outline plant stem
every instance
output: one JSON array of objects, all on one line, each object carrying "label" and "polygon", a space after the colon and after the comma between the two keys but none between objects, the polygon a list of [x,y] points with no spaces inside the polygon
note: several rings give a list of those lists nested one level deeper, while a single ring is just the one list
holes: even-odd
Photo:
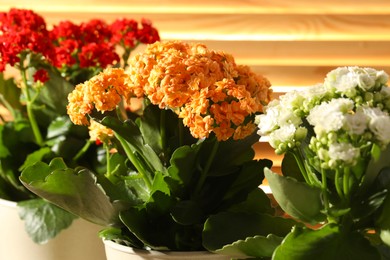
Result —
[{"label": "plant stem", "polygon": [[126,140],[116,133],[115,132],[115,136],[121,144],[128,158],[132,163],[137,170],[138,172],[141,176],[148,188],[151,189],[152,185],[151,182],[146,174],[146,170],[145,169],[141,163],[135,155],[128,144]]},{"label": "plant stem", "polygon": [[164,152],[165,155],[166,143],[166,111],[164,108],[162,111],[161,109],[160,124],[160,129],[161,143],[162,149]]},{"label": "plant stem", "polygon": [[78,152],[73,158],[73,162],[74,161],[76,162],[79,158],[80,160],[81,155],[82,157],[88,149],[92,143],[92,141],[91,140],[87,140],[87,142],[85,144]]},{"label": "plant stem", "polygon": [[9,103],[4,97],[1,93],[0,95],[0,101],[7,109],[14,119],[16,118],[15,110],[12,107]]},{"label": "plant stem", "polygon": [[343,185],[343,189],[345,197],[345,199],[348,199],[349,197],[350,188],[349,186],[350,170],[349,168],[344,168]]},{"label": "plant stem", "polygon": [[107,176],[109,180],[111,175],[111,170],[110,155],[109,149],[108,145],[104,144],[103,144],[105,149],[106,155],[106,176]]},{"label": "plant stem", "polygon": [[326,173],[324,169],[321,169],[322,183],[322,188],[323,198],[324,206],[327,213],[329,209],[329,202],[327,190],[327,178]]},{"label": "plant stem", "polygon": [[219,145],[219,141],[216,139],[214,139],[214,142],[210,156],[209,156],[205,166],[202,171],[201,171],[199,180],[195,189],[195,194],[199,193],[199,192],[204,184],[211,166],[214,160],[216,154],[218,150]]},{"label": "plant stem", "polygon": [[311,184],[310,178],[309,178],[305,168],[302,162],[302,158],[303,158],[300,152],[300,150],[296,150],[292,152],[292,153],[298,165],[300,171],[302,175],[305,180],[306,183]]},{"label": "plant stem", "polygon": [[178,132],[179,138],[179,146],[183,146],[184,144],[184,126],[182,120],[179,119],[178,124],[178,128],[179,134]]},{"label": "plant stem", "polygon": [[116,109],[116,111],[118,118],[122,120],[123,121],[127,120],[128,118],[126,113],[126,109],[125,108],[123,98],[119,103]]},{"label": "plant stem", "polygon": [[341,178],[340,175],[340,169],[336,169],[335,178],[335,187],[338,194],[340,198],[344,199],[345,198],[344,195],[342,187],[340,187],[340,183],[339,179]]},{"label": "plant stem", "polygon": [[[26,70],[21,64],[21,74],[23,82],[25,86],[25,87],[21,89],[25,91],[24,92],[26,97],[26,105],[28,118],[34,135],[36,141],[38,145],[42,146],[43,142],[43,139],[40,131],[34,114],[32,109],[33,101],[31,98],[29,91],[29,87],[27,78],[26,74]],[[21,63],[22,65],[22,60]]]}]

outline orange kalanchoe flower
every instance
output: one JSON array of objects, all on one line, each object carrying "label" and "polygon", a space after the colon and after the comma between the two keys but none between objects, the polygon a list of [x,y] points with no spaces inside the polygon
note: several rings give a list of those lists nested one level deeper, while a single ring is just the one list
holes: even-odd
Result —
[{"label": "orange kalanchoe flower", "polygon": [[205,138],[213,131],[219,140],[225,140],[229,138],[240,139],[250,134],[250,129],[255,130],[253,115],[262,111],[263,105],[268,103],[271,97],[270,82],[265,78],[252,72],[249,67],[237,65],[232,55],[222,52],[210,50],[203,44],[192,44],[176,41],[164,42],[157,42],[147,47],[144,53],[139,54],[134,58],[128,71],[132,88],[139,94],[141,88],[151,102],[163,109],[173,109],[190,129],[193,136],[197,138]]},{"label": "orange kalanchoe flower", "polygon": [[137,55],[130,60],[130,65],[126,73],[119,69],[109,69],[76,88],[75,92],[69,96],[68,112],[73,122],[77,124],[85,124],[87,119],[82,117],[89,114],[93,108],[99,111],[113,110],[120,101],[121,97],[126,101],[131,97],[148,98],[152,104],[157,105],[162,109],[170,109],[176,112],[186,126],[190,128],[191,134],[197,138],[207,138],[211,132],[215,133],[218,140],[241,139],[249,135],[255,130],[254,119],[255,114],[262,112],[263,104],[267,104],[271,97],[270,82],[265,78],[252,72],[249,67],[236,65],[232,55],[208,49],[204,44],[192,44],[176,41],[168,42],[157,42],[148,46],[144,52]]},{"label": "orange kalanchoe flower", "polygon": [[114,133],[113,130],[106,127],[101,124],[100,124],[93,120],[90,120],[90,124],[88,128],[89,130],[90,140],[95,141],[99,141],[103,143],[109,144],[111,143],[111,139],[114,137]]},{"label": "orange kalanchoe flower", "polygon": [[107,68],[104,72],[97,75],[84,83],[78,84],[73,91],[68,96],[68,101],[67,112],[72,122],[79,125],[90,125],[86,116],[92,112],[94,108],[98,111],[102,112],[114,110],[121,100],[128,101],[130,98],[130,90],[127,84],[128,77],[122,69]]}]

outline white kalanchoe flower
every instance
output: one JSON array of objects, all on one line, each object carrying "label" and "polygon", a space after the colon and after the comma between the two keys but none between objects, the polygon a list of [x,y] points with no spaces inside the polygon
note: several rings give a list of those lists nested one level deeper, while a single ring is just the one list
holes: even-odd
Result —
[{"label": "white kalanchoe flower", "polygon": [[382,71],[376,71],[376,81],[377,83],[382,85],[386,85],[389,79],[389,77],[387,73],[385,71],[381,70]]},{"label": "white kalanchoe flower", "polygon": [[313,108],[309,115],[307,117],[308,122],[313,126],[316,133],[336,131],[340,129],[344,126],[346,119],[346,115],[353,107],[353,101],[349,99],[343,98],[338,99],[332,99],[331,101],[323,103]]},{"label": "white kalanchoe flower", "polygon": [[346,117],[344,128],[348,133],[350,135],[362,135],[367,129],[369,120],[365,114],[362,109],[358,108],[356,112],[352,114],[347,114]]},{"label": "white kalanchoe flower", "polygon": [[354,71],[353,73],[353,68],[349,67],[340,67],[328,73],[326,78],[325,79],[324,85],[331,91],[344,94],[349,97],[352,97],[356,95],[356,87],[358,84],[358,80],[355,76]]},{"label": "white kalanchoe flower", "polygon": [[301,91],[293,90],[295,91],[288,92],[284,95],[280,96],[280,98],[279,98],[281,106],[283,106],[284,109],[294,111],[298,109],[300,109],[301,105],[304,100],[304,98],[301,94]]},{"label": "white kalanchoe flower", "polygon": [[272,132],[269,136],[269,142],[271,146],[275,149],[277,154],[281,154],[285,152],[288,147],[290,147],[290,148],[294,145],[295,141],[295,133],[297,129],[296,129],[295,125],[291,124],[287,125],[285,125],[278,129]]},{"label": "white kalanchoe flower", "polygon": [[374,133],[375,138],[380,142],[381,142],[380,145],[384,147],[385,146],[389,144],[390,140],[390,120],[389,116],[380,116],[370,121],[369,126],[370,130]]},{"label": "white kalanchoe flower", "polygon": [[258,134],[261,136],[267,136],[271,132],[275,130],[284,126],[292,124],[297,127],[302,123],[302,119],[294,113],[295,107],[298,107],[300,103],[300,96],[296,95],[292,92],[288,92],[290,93],[285,94],[281,100],[272,100],[265,108],[266,113],[256,116],[256,121],[258,125],[259,129]]},{"label": "white kalanchoe flower", "polygon": [[387,111],[390,111],[390,87],[384,86],[382,86],[382,87],[378,93],[378,95],[381,99],[377,102],[380,102]]},{"label": "white kalanchoe flower", "polygon": [[309,154],[317,165],[329,169],[334,169],[341,166],[352,166],[359,160],[359,156],[365,156],[374,142],[383,148],[390,143],[390,88],[386,85],[389,78],[385,72],[369,68],[351,67],[340,67],[328,73],[323,83],[300,91],[293,91],[279,97],[278,101],[270,102],[265,110],[265,114],[257,117],[257,121],[259,129],[258,133],[263,136],[268,135],[271,146],[275,148],[275,153],[280,154],[297,147],[301,147],[302,141],[309,133],[313,134],[307,147],[313,152]]},{"label": "white kalanchoe flower", "polygon": [[385,111],[379,110],[381,109],[374,107],[376,108],[365,107],[367,108],[363,108],[363,110],[368,120],[368,124],[369,128],[373,134],[375,139],[379,141],[381,146],[385,146],[389,144],[390,140],[390,118],[389,114]]},{"label": "white kalanchoe flower", "polygon": [[[337,162],[337,161],[341,161],[341,163],[344,163],[351,166],[355,165],[356,162],[360,155],[360,150],[349,143],[334,143],[329,146],[329,153],[328,153],[330,160]],[[333,166],[333,163],[330,164]]]},{"label": "white kalanchoe flower", "polygon": [[375,88],[376,80],[376,75],[362,74],[358,75],[356,75],[357,81],[358,81],[358,85],[361,89],[366,90],[371,90],[374,86]]},{"label": "white kalanchoe flower", "polygon": [[327,88],[322,84],[317,84],[317,85],[310,87],[309,87],[300,93],[303,99],[301,104],[302,110],[306,114],[310,112],[312,108],[316,106],[324,97],[329,96],[329,92]]},{"label": "white kalanchoe flower", "polygon": [[275,99],[270,102],[266,108],[266,114],[261,114],[256,116],[256,123],[258,124],[259,128],[258,135],[263,136],[267,135],[271,132],[279,127],[278,124],[278,117],[280,113],[281,106],[279,105],[280,101]]}]

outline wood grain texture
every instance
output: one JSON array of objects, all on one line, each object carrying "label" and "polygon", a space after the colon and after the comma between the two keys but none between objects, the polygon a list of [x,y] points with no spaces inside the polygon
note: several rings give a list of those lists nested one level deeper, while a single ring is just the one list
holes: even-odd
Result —
[{"label": "wood grain texture", "polygon": [[120,12],[137,13],[141,13],[147,10],[151,13],[224,13],[247,13],[265,14],[276,13],[321,14],[325,13],[330,14],[388,14],[390,10],[389,4],[387,0],[329,0],[325,1],[297,0],[293,1],[289,0],[225,0],[222,2],[218,0],[200,0],[194,1],[172,0],[145,0],[141,1],[129,0],[104,1],[102,0],[69,0],[65,1],[41,0],[37,1],[25,0],[2,0],[0,3],[0,8],[19,7],[33,9],[39,11],[86,12],[109,12],[116,13]]}]

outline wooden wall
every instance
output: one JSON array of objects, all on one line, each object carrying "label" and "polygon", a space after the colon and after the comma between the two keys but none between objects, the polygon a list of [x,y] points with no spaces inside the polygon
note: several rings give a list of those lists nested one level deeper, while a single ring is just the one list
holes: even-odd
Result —
[{"label": "wooden wall", "polygon": [[[175,39],[202,42],[212,48],[226,51],[234,55],[238,63],[250,65],[255,71],[264,75],[272,82],[276,96],[296,87],[303,87],[322,82],[327,72],[338,66],[357,65],[383,69],[390,73],[390,0],[329,0],[325,1],[301,0],[203,0],[192,1],[168,0],[117,0],[113,1],[93,0],[0,0],[0,11],[6,11],[11,7],[32,9],[44,16],[49,25],[65,19],[79,22],[94,18],[102,18],[108,21],[121,17],[138,19],[149,18],[158,29],[163,40]],[[280,157],[276,157],[267,143],[260,143],[256,145],[258,157],[272,158],[276,166],[280,165]]]}]

